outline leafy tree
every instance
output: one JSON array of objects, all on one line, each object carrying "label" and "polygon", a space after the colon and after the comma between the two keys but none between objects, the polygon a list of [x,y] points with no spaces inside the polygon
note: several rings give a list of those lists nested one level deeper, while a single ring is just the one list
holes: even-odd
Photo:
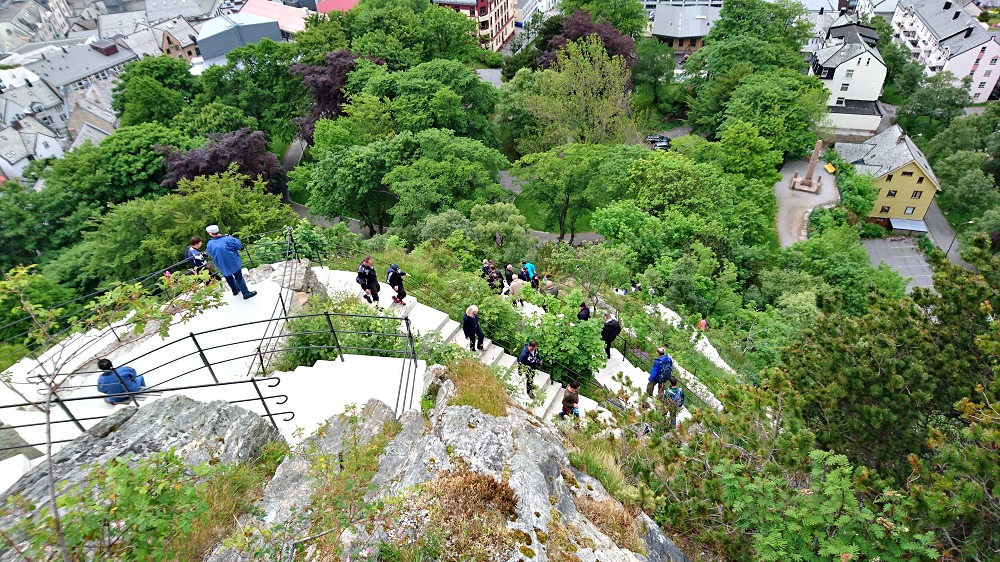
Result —
[{"label": "leafy tree", "polygon": [[811,451],[809,457],[812,464],[807,489],[793,483],[794,477],[762,473],[754,467],[744,467],[725,461],[715,469],[721,478],[725,505],[732,512],[737,528],[753,535],[753,549],[758,560],[880,559],[905,560],[934,560],[938,558],[932,533],[910,532],[906,516],[903,495],[890,488],[877,495],[874,501],[866,501],[866,497],[876,495],[865,483],[869,472],[863,468],[852,466],[846,457],[823,451]]},{"label": "leafy tree", "polygon": [[764,0],[731,0],[721,9],[720,18],[705,37],[706,44],[743,35],[755,37],[767,43],[784,45],[791,51],[798,52],[813,33],[812,23],[805,16],[805,8],[801,3],[790,0],[779,0],[775,2]]},{"label": "leafy tree", "polygon": [[923,79],[918,89],[909,95],[898,109],[897,118],[900,125],[912,135],[922,135],[930,139],[949,126],[953,120],[961,115],[968,101],[967,76],[960,85],[956,86],[956,78],[949,72],[945,71]]},{"label": "leafy tree", "polygon": [[305,64],[316,65],[322,64],[328,53],[348,48],[347,30],[345,28],[345,18],[337,12],[331,12],[330,14],[312,13],[305,20],[305,29],[294,34],[294,45],[298,48],[300,61]]},{"label": "leafy tree", "polygon": [[725,118],[720,127],[721,132],[739,121],[747,121],[756,125],[763,137],[771,140],[775,149],[788,156],[800,156],[810,153],[816,141],[816,132],[827,112],[825,104],[830,92],[813,76],[806,76],[791,70],[775,70],[755,73],[742,80],[733,92],[725,110]]},{"label": "leafy tree", "polygon": [[264,39],[259,42],[240,47],[228,53],[226,65],[213,66],[205,70],[202,79],[207,101],[217,101],[240,109],[248,116],[255,118],[270,140],[284,142],[292,141],[297,131],[292,119],[303,114],[308,109],[309,97],[299,78],[290,72],[290,67],[297,54],[293,43],[277,43],[268,39]]},{"label": "leafy tree", "polygon": [[537,66],[545,68],[550,67],[558,61],[560,52],[571,42],[578,41],[591,37],[596,37],[610,57],[621,57],[629,67],[635,62],[635,44],[632,38],[624,34],[608,22],[603,20],[595,23],[586,12],[576,10],[569,14],[562,22],[561,33],[547,39],[544,45],[544,49],[538,59]]},{"label": "leafy tree", "polygon": [[311,191],[310,206],[329,216],[343,216],[356,218],[373,233],[380,231],[396,216],[396,226],[416,226],[425,216],[445,209],[462,201],[487,200],[500,192],[496,173],[506,165],[506,159],[498,152],[474,140],[455,136],[451,131],[428,129],[415,134],[406,132],[388,140],[377,141],[364,145],[349,145],[338,151],[327,152],[309,171],[293,174],[292,180],[297,188]]},{"label": "leafy tree", "polygon": [[604,354],[604,344],[600,337],[602,323],[594,321],[582,322],[577,319],[576,314],[583,299],[582,292],[575,290],[559,299],[533,293],[526,296],[543,302],[548,313],[541,316],[537,323],[527,323],[522,339],[524,343],[533,340],[538,343],[543,362],[542,369],[556,379],[567,383],[573,380],[587,379],[604,366],[607,360]]},{"label": "leafy tree", "polygon": [[692,54],[684,64],[684,70],[700,93],[706,85],[736,68],[744,65],[755,71],[764,71],[781,69],[804,70],[805,64],[799,52],[791,49],[779,42],[773,43],[752,35],[738,35],[713,42]]},{"label": "leafy tree", "polygon": [[563,0],[560,4],[560,9],[567,14],[572,14],[581,10],[591,15],[595,21],[603,19],[609,22],[622,33],[636,39],[646,31],[648,23],[647,14],[642,4],[637,0]]},{"label": "leafy tree", "polygon": [[472,222],[464,215],[455,209],[449,209],[437,214],[428,216],[421,222],[419,233],[419,240],[422,242],[430,240],[440,240],[448,238],[453,232],[458,231],[462,232],[465,236],[471,239],[473,233]]},{"label": "leafy tree", "polygon": [[772,185],[780,179],[779,169],[783,160],[781,152],[773,148],[773,143],[768,139],[760,135],[757,126],[749,122],[737,120],[727,126],[721,135],[720,144],[720,159],[719,163],[725,172],[733,174],[740,174],[749,179],[759,179]]},{"label": "leafy tree", "polygon": [[191,138],[207,137],[213,134],[230,132],[242,129],[259,130],[258,123],[254,117],[247,116],[241,109],[218,102],[212,102],[202,106],[189,105],[184,107],[169,125],[176,130]]},{"label": "leafy tree", "polygon": [[[112,93],[112,108],[118,116],[124,116],[127,104],[133,103],[133,114],[137,120],[130,124],[137,124],[148,120],[138,120],[141,115],[164,115],[168,109],[147,105],[147,103],[155,103],[157,98],[174,102],[178,100],[191,101],[200,91],[200,83],[198,77],[190,74],[188,62],[165,55],[154,57],[146,57],[127,63],[118,77]],[[172,93],[179,94],[180,98],[171,97],[158,90],[152,89],[150,84],[155,84]],[[174,113],[179,112],[179,106]]]},{"label": "leafy tree", "polygon": [[479,204],[471,209],[471,218],[473,225],[473,240],[485,255],[491,256],[503,263],[514,263],[525,257],[534,245],[534,239],[529,236],[527,220],[518,211],[512,203]]},{"label": "leafy tree", "polygon": [[475,22],[462,13],[451,9],[431,4],[420,15],[421,26],[424,31],[423,43],[426,60],[443,59],[462,61],[468,60],[481,50],[478,44],[478,37]]},{"label": "leafy tree", "polygon": [[205,224],[216,223],[224,230],[238,236],[273,230],[293,224],[296,219],[294,212],[277,197],[266,193],[264,182],[251,180],[237,173],[234,167],[220,174],[180,180],[175,193],[152,199],[135,199],[112,208],[106,215],[95,221],[95,231],[86,234],[84,244],[89,245],[90,257],[82,273],[101,282],[128,279],[183,260],[184,249],[193,233],[203,232]]},{"label": "leafy tree", "polygon": [[[725,118],[725,109],[738,85],[748,76],[753,73],[753,68],[745,64],[738,64],[709,82],[699,90],[697,95],[690,100],[690,109],[688,113],[687,122],[695,132],[716,135]],[[704,48],[697,52],[704,52]]]},{"label": "leafy tree", "polygon": [[894,85],[905,99],[918,88],[923,77],[923,66],[914,60],[909,49],[895,42],[893,36],[894,32],[889,22],[883,18],[875,16],[862,16],[862,23],[876,29],[879,37],[878,49],[887,68],[886,83]]},{"label": "leafy tree", "polygon": [[[21,297],[25,298],[34,306],[52,310],[76,297],[76,292],[59,285],[46,277],[30,270],[25,276],[25,290],[23,295],[0,291],[0,340],[6,341],[19,336],[24,339],[30,331],[32,324],[28,322],[29,314],[24,309]],[[60,310],[60,316],[71,316],[79,311],[82,307],[82,303],[72,303]],[[66,326],[67,322],[59,322],[60,326]]]},{"label": "leafy tree", "polygon": [[[540,149],[568,143],[618,143],[633,134],[634,128],[629,118],[628,86],[629,74],[622,57],[609,57],[600,42],[593,37],[579,41],[568,43],[550,69],[539,73],[535,78],[533,92],[522,97],[525,107],[537,120],[538,132],[545,136],[537,141]],[[523,140],[518,146],[526,146]]]},{"label": "leafy tree", "polygon": [[673,108],[669,105],[671,99],[668,93],[668,88],[672,81],[675,67],[673,49],[667,44],[652,38],[641,38],[636,45],[636,62],[632,69],[632,77],[638,95],[642,92],[651,97],[651,105],[662,114],[671,113]]},{"label": "leafy tree", "polygon": [[667,231],[668,225],[637,206],[631,199],[612,203],[597,210],[592,216],[592,224],[596,232],[604,238],[607,244],[618,244],[628,249],[636,258],[635,270],[640,270],[653,263],[671,246]]},{"label": "leafy tree", "polygon": [[302,84],[311,94],[313,101],[311,112],[309,116],[301,118],[297,121],[300,127],[299,136],[311,144],[316,121],[320,119],[331,119],[340,115],[342,107],[346,101],[345,88],[348,74],[355,68],[356,55],[346,50],[326,53],[323,65],[296,64],[291,66],[291,72],[302,77]]},{"label": "leafy tree", "polygon": [[557,253],[552,260],[561,275],[570,276],[578,283],[586,299],[597,305],[599,293],[609,292],[610,288],[628,285],[635,262],[635,255],[623,245],[585,243],[576,247],[565,245],[559,245],[564,251]]},{"label": "leafy tree", "polygon": [[[630,163],[648,154],[644,152],[620,150],[598,145],[567,144],[553,149],[547,152],[528,155],[521,159],[514,168],[513,174],[524,183],[523,196],[533,202],[546,217],[547,224],[558,226],[561,242],[567,232],[571,235],[568,243],[572,244],[576,230],[576,222],[580,217],[593,211],[614,192],[606,174],[618,172],[620,185],[626,183],[627,171]],[[622,156],[613,166],[605,159],[613,153]]]},{"label": "leafy tree", "polygon": [[351,50],[360,55],[382,60],[391,71],[403,70],[424,61],[423,30],[420,16],[411,8],[401,4],[394,4],[386,7],[359,6],[351,23]]},{"label": "leafy tree", "polygon": [[287,198],[287,189],[283,181],[284,172],[275,155],[268,151],[268,143],[263,131],[241,130],[213,135],[203,147],[184,152],[179,150],[168,153],[165,160],[167,174],[161,185],[171,188],[175,187],[183,180],[191,180],[196,177],[223,173],[235,166],[238,173],[246,177],[248,186],[260,180],[266,184],[269,192]]},{"label": "leafy tree", "polygon": [[1000,192],[994,183],[993,178],[982,170],[989,157],[986,153],[962,150],[940,160],[935,165],[935,170],[942,187],[941,202],[946,210],[965,221],[976,218],[988,210],[1000,206]]},{"label": "leafy tree", "polygon": [[127,92],[122,93],[125,100],[120,122],[124,126],[135,125],[148,122],[169,123],[174,116],[181,112],[185,104],[183,93],[163,86],[153,78],[146,76],[135,76],[129,82]]}]

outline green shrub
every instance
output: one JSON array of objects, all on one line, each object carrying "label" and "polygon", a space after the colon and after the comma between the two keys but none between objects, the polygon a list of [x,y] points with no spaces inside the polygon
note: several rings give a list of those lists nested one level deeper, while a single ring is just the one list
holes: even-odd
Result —
[{"label": "green shrub", "polygon": [[448,367],[456,387],[457,393],[450,403],[454,405],[467,405],[493,416],[506,416],[507,393],[503,385],[489,367],[474,359],[462,359]]},{"label": "green shrub", "polygon": [[290,371],[299,366],[313,366],[317,360],[332,360],[338,357],[334,338],[330,331],[331,324],[336,332],[339,345],[345,354],[386,356],[396,355],[405,348],[405,334],[400,331],[400,319],[391,316],[375,317],[375,310],[355,297],[348,295],[336,295],[331,298],[319,298],[311,302],[302,310],[301,314],[337,313],[367,315],[363,317],[330,315],[312,316],[290,320],[285,329],[291,334],[281,345],[284,349],[275,368],[282,371]]},{"label": "green shrub", "polygon": [[861,224],[860,236],[863,238],[881,238],[888,235],[888,231],[881,226],[875,223],[866,223]]}]

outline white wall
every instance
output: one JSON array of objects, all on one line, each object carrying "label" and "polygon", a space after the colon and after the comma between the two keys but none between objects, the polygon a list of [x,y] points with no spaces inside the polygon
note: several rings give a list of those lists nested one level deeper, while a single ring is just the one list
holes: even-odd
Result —
[{"label": "white wall", "polygon": [[62,146],[58,139],[45,135],[37,134],[34,150],[36,159],[40,159],[53,157],[58,158],[62,157],[64,153]]},{"label": "white wall", "polygon": [[[952,72],[958,81],[967,76],[972,72],[978,57],[979,63],[972,76],[969,92],[970,99],[977,102],[986,101],[1000,77],[1000,44],[995,39],[984,44],[973,48],[958,56],[951,59],[945,63],[943,70]],[[986,47],[986,51],[980,59],[980,54],[982,47]],[[994,57],[998,59],[996,64],[989,64]],[[982,82],[986,83],[984,88],[978,88]],[[977,99],[974,94],[980,94]],[[986,76],[987,72],[991,74]]]},{"label": "white wall", "polygon": [[[830,91],[831,95],[827,103],[828,106],[836,105],[837,98],[843,98],[853,100],[874,101],[879,98],[886,75],[886,66],[871,54],[866,52],[846,61],[835,69],[833,77],[822,81]],[[849,90],[841,91],[841,84],[849,84]],[[849,71],[853,71],[853,76],[848,78]]]},{"label": "white wall", "polygon": [[829,113],[828,117],[835,129],[846,129],[864,131],[874,133],[877,129],[881,120],[881,116],[877,115],[860,115],[836,113]]}]

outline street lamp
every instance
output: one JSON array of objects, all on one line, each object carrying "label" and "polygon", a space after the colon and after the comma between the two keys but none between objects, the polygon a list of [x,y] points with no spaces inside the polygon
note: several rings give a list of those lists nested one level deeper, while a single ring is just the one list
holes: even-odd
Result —
[{"label": "street lamp", "polygon": [[973,220],[971,220],[960,224],[951,242],[948,247],[948,249],[946,252],[946,257],[949,255],[956,241],[958,236],[962,229],[967,225],[973,224],[976,222]]}]

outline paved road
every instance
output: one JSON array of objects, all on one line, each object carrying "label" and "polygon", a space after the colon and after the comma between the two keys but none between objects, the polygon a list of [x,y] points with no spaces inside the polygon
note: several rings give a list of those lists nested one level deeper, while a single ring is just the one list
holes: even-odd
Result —
[{"label": "paved road", "polygon": [[822,160],[817,165],[816,172],[822,179],[821,190],[816,194],[793,190],[789,186],[794,172],[798,171],[800,176],[804,175],[808,164],[808,160],[795,160],[787,163],[781,170],[782,178],[774,187],[777,200],[778,210],[776,218],[776,226],[781,247],[787,247],[806,238],[806,216],[814,208],[839,201],[839,192],[836,187],[832,176],[822,169]]},{"label": "paved road", "polygon": [[971,270],[971,265],[960,258],[961,243],[956,238],[956,231],[949,223],[939,206],[937,199],[934,199],[924,217],[924,221],[928,228],[930,237],[934,244],[943,251],[949,250],[947,256],[950,262],[956,264]]},{"label": "paved road", "polygon": [[303,155],[306,145],[304,141],[296,138],[289,146],[282,158],[282,166],[285,171],[289,171],[298,165]]},{"label": "paved road", "polygon": [[[985,105],[973,106],[964,108],[965,115],[979,114],[984,113],[987,108],[988,108],[990,104]],[[993,103],[998,103],[996,102],[990,102]]]},{"label": "paved road", "polygon": [[917,286],[933,289],[933,272],[919,248],[915,239],[909,236],[877,239],[867,239],[862,241],[870,257],[872,265],[877,267],[880,263],[885,262],[895,271],[909,280],[905,292],[910,293]]}]

